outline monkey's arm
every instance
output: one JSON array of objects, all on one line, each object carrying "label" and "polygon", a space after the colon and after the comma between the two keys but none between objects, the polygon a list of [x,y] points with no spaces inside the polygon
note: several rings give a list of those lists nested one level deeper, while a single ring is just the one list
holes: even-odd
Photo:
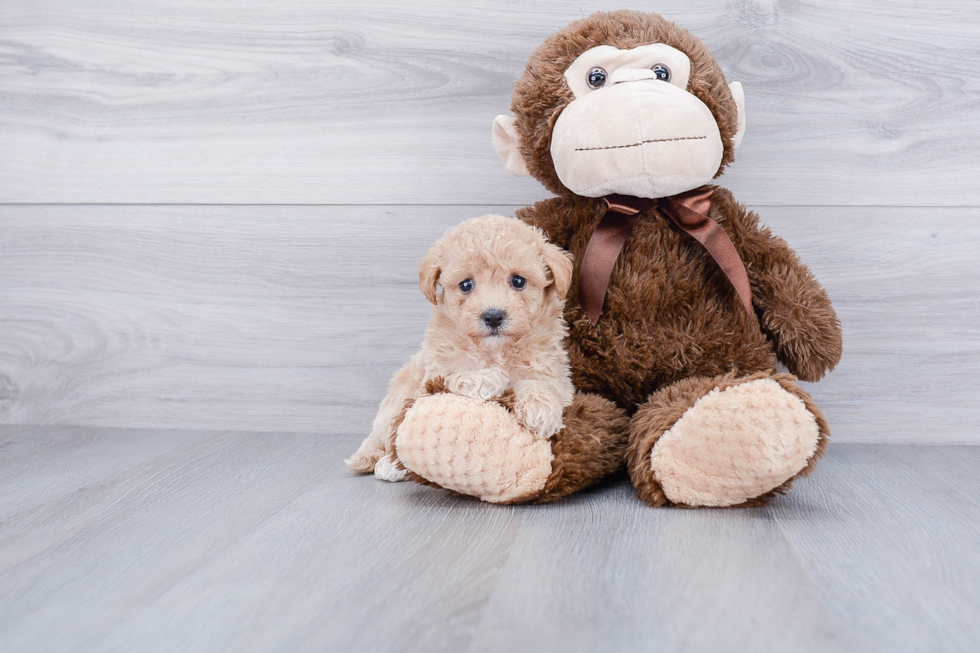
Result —
[{"label": "monkey's arm", "polygon": [[752,289],[754,307],[760,313],[762,330],[774,341],[778,358],[791,372],[803,381],[817,381],[838,363],[842,353],[842,338],[840,322],[824,289],[784,240],[773,235],[768,228],[758,226],[758,216],[733,200],[727,190],[722,193],[716,193],[718,208],[730,226],[729,232],[743,259]]}]

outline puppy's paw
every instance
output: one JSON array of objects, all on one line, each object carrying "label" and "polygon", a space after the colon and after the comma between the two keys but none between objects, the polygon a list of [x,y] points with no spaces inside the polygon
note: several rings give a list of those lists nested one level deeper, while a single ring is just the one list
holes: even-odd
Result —
[{"label": "puppy's paw", "polygon": [[390,482],[399,482],[406,479],[407,472],[402,464],[393,456],[389,454],[380,459],[374,466],[374,476],[379,479]]},{"label": "puppy's paw", "polygon": [[384,446],[381,441],[372,437],[368,437],[362,443],[359,448],[349,459],[345,460],[345,464],[354,471],[364,474],[371,474],[375,469],[375,465],[384,454]]},{"label": "puppy's paw", "polygon": [[549,438],[558,432],[563,428],[563,407],[561,398],[553,394],[526,387],[517,387],[516,392],[514,410],[515,415],[520,422],[538,438],[543,439]]},{"label": "puppy's paw", "polygon": [[485,400],[489,400],[502,394],[510,385],[510,381],[500,368],[492,367],[479,370],[456,373],[446,377],[447,388],[454,394]]}]

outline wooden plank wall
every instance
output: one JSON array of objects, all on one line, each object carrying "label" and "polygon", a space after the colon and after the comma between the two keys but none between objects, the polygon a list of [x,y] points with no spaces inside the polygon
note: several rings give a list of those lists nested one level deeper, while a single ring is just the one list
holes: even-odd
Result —
[{"label": "wooden plank wall", "polygon": [[437,234],[467,216],[507,212],[548,195],[534,180],[510,178],[491,151],[489,122],[508,109],[510,91],[529,53],[549,33],[595,9],[654,8],[700,35],[716,54],[729,79],[743,81],[747,95],[749,132],[723,182],[796,248],[830,290],[845,325],[845,359],[828,379],[811,387],[842,441],[980,442],[980,294],[980,11],[972,0],[929,3],[721,1],[605,2],[401,2],[334,0],[109,1],[6,0],[0,10],[0,422],[363,434],[391,373],[419,344],[428,308],[415,286],[415,263]]}]

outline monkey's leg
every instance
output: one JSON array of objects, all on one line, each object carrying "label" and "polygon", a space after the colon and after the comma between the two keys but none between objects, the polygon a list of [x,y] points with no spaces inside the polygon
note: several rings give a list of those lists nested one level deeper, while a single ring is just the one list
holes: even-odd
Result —
[{"label": "monkey's leg", "polygon": [[519,423],[507,405],[444,393],[420,398],[406,414],[398,429],[395,444],[398,457],[406,468],[416,476],[415,480],[495,503],[520,503],[553,501],[588,486],[623,466],[627,444],[628,422],[625,413],[611,402],[595,395],[577,393],[571,406],[565,408],[562,431],[548,439],[538,439]]},{"label": "monkey's leg", "polygon": [[733,374],[711,378],[689,378],[666,387],[653,394],[631,419],[628,464],[630,474],[641,498],[650,505],[723,506],[760,505],[773,495],[788,490],[794,478],[811,472],[827,445],[829,429],[821,413],[807,393],[798,387],[791,375],[763,372],[738,378]]}]

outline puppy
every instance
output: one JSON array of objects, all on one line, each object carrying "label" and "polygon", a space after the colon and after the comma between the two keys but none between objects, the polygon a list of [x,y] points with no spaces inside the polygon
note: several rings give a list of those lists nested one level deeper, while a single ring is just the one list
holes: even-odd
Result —
[{"label": "puppy", "polygon": [[404,480],[406,472],[393,453],[396,422],[408,402],[424,395],[427,382],[441,380],[451,393],[488,400],[512,388],[514,416],[538,438],[548,438],[562,429],[562,409],[572,403],[573,392],[568,356],[563,344],[568,329],[562,317],[563,303],[572,278],[571,256],[546,240],[542,232],[516,218],[490,215],[467,220],[449,231],[425,255],[419,267],[420,289],[434,306],[420,351],[394,376],[368,436],[346,464],[354,470],[390,481]]}]

